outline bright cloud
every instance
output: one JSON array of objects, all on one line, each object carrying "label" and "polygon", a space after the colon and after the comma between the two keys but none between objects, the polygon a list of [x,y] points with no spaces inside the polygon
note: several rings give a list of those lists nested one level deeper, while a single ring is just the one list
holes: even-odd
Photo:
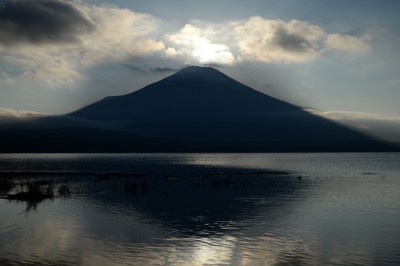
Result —
[{"label": "bright cloud", "polygon": [[187,58],[191,58],[202,64],[223,64],[230,65],[242,61],[279,62],[308,62],[320,56],[326,51],[330,49],[334,49],[346,52],[367,51],[369,47],[365,42],[366,38],[348,35],[328,34],[319,26],[306,21],[301,21],[295,20],[285,21],[277,19],[271,20],[260,17],[252,17],[244,21],[233,21],[229,23],[221,24],[208,23],[197,21],[192,22],[186,25],[176,32],[172,33],[166,35],[167,41],[172,45],[171,56],[182,55]]},{"label": "bright cloud", "polygon": [[129,56],[133,56],[147,54],[165,49],[164,44],[151,38],[150,34],[158,28],[158,21],[150,15],[136,13],[127,9],[121,9],[117,7],[88,5],[82,5],[80,8],[87,14],[96,26],[98,30],[86,36],[83,40],[82,46],[88,50],[82,50],[81,56],[88,53],[91,60],[106,59],[110,57],[117,59],[123,59]]},{"label": "bright cloud", "polygon": [[382,120],[390,122],[395,122],[400,123],[400,117],[386,116],[379,115],[362,112],[348,111],[324,111],[312,109],[306,109],[306,111],[331,119],[338,120],[354,120],[352,121],[361,120]]},{"label": "bright cloud", "polygon": [[302,62],[311,60],[315,58],[319,55],[319,45],[318,41],[324,36],[324,32],[319,26],[303,21],[292,20],[288,22],[277,20],[269,20],[259,17],[253,17],[241,24],[236,24],[234,31],[240,50],[241,57],[246,60],[253,60],[266,62],[283,61]]},{"label": "bright cloud", "polygon": [[305,110],[312,113],[326,118],[332,120],[342,123],[350,127],[352,127],[364,132],[375,136],[382,139],[396,142],[400,142],[400,117],[396,116],[386,116],[362,112],[348,111],[324,111],[312,109],[307,109]]},{"label": "bright cloud", "polygon": [[38,118],[44,116],[40,113],[31,111],[27,111],[17,110],[5,108],[0,108],[0,125],[6,124],[23,120],[30,119]]},{"label": "bright cloud", "polygon": [[336,51],[341,51],[357,55],[364,54],[370,50],[370,47],[367,42],[369,38],[367,36],[359,37],[347,35],[336,34],[333,34],[329,35],[325,42],[325,45],[327,49],[338,50]]},{"label": "bright cloud", "polygon": [[217,41],[223,38],[220,34],[219,30],[212,26],[199,26],[190,24],[186,24],[182,29],[175,33],[167,35],[168,40],[174,45],[176,46],[177,52],[179,54],[192,56],[194,58],[201,64],[225,64],[229,65],[234,63],[235,59],[228,45]]},{"label": "bright cloud", "polygon": [[165,50],[164,55],[169,58],[173,58],[178,54],[176,50],[174,48],[170,47],[169,47]]}]

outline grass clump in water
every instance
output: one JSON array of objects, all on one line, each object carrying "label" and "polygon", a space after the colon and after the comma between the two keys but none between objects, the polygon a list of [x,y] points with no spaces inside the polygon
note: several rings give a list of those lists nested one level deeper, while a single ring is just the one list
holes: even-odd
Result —
[{"label": "grass clump in water", "polygon": [[71,195],[72,194],[69,185],[65,184],[63,184],[58,187],[58,195],[63,198],[69,198]]},{"label": "grass clump in water", "polygon": [[25,211],[28,213],[33,210],[36,210],[37,206],[42,202],[46,200],[53,200],[55,196],[54,193],[54,183],[52,179],[46,180],[41,179],[37,180],[29,180],[20,182],[19,185],[22,190],[14,194],[9,194],[1,197],[12,201],[21,202],[25,202],[27,206]]},{"label": "grass clump in water", "polygon": [[21,183],[22,191],[17,193],[5,196],[7,199],[12,200],[32,202],[40,202],[49,199],[54,199],[54,184],[52,180],[29,180]]}]

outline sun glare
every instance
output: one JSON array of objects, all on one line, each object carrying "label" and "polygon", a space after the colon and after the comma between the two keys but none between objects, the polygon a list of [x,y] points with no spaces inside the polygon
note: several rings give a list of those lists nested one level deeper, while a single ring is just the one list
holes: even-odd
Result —
[{"label": "sun glare", "polygon": [[202,41],[204,42],[199,42],[193,50],[192,52],[192,56],[197,59],[200,63],[207,64],[211,63],[228,64],[233,64],[234,62],[234,58],[232,54],[227,46],[223,44],[217,44],[211,43],[207,41]]},{"label": "sun glare", "polygon": [[168,35],[168,38],[171,43],[176,46],[176,50],[182,54],[188,55],[194,59],[199,63],[204,64],[212,64],[231,65],[235,63],[235,58],[227,44],[218,42],[219,36],[217,36],[213,29],[208,29],[187,24],[179,31],[173,34]]}]

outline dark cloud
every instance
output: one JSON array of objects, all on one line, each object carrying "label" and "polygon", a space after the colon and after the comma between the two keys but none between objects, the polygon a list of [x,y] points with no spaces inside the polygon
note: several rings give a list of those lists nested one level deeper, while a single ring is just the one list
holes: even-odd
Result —
[{"label": "dark cloud", "polygon": [[203,64],[202,66],[206,67],[219,68],[223,68],[224,66],[220,64],[214,63],[209,63],[207,64]]},{"label": "dark cloud", "polygon": [[155,73],[173,73],[178,71],[179,70],[178,68],[164,67],[153,67],[145,65],[146,66],[138,66],[130,64],[125,64],[124,66],[129,69],[133,71],[142,73],[146,74]]},{"label": "dark cloud", "polygon": [[95,27],[77,8],[66,2],[55,0],[8,0],[0,3],[0,44],[8,46],[24,43],[34,44],[72,42],[77,42],[79,35],[93,31]]},{"label": "dark cloud", "polygon": [[301,53],[306,52],[312,49],[312,45],[310,41],[303,37],[302,36],[291,33],[286,29],[284,28],[280,28],[275,32],[273,40],[273,43],[278,46],[285,50],[290,52]]}]

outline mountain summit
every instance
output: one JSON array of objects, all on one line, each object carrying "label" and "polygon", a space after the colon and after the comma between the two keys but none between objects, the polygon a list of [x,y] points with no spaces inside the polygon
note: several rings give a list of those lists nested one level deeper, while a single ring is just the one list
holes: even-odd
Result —
[{"label": "mountain summit", "polygon": [[306,112],[296,106],[269,96],[244,85],[211,67],[192,67],[187,67],[168,77],[127,95],[107,97],[100,101],[69,114],[71,116],[96,121],[128,121],[123,130],[140,135],[164,140],[172,145],[172,151],[307,151],[368,151],[384,149],[385,145],[360,133],[325,119]]},{"label": "mountain summit", "polygon": [[107,97],[95,103],[61,117],[45,118],[35,123],[34,129],[0,132],[0,136],[4,141],[0,151],[7,152],[147,152],[327,152],[361,151],[391,151],[393,147],[331,121],[304,111],[299,107],[269,96],[242,84],[213,68],[207,67],[187,67],[170,76],[127,95]]}]

